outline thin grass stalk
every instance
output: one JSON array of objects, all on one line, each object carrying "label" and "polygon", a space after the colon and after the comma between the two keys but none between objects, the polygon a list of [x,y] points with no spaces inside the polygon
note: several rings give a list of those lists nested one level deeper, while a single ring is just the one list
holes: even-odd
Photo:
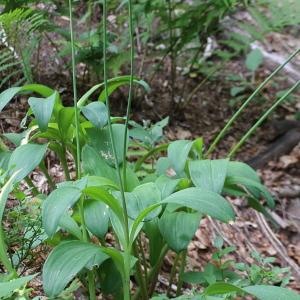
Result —
[{"label": "thin grass stalk", "polygon": [[[75,127],[76,149],[76,169],[77,179],[81,179],[81,161],[79,133],[79,117],[77,103],[77,91],[76,68],[75,47],[74,36],[73,23],[72,0],[69,0],[69,7],[70,29],[71,44],[72,72],[73,94],[73,103],[75,118]],[[87,232],[85,224],[84,215],[84,199],[82,196],[79,201],[78,207],[82,225],[83,239],[86,243],[89,238]],[[95,280],[93,270],[88,271],[88,280],[89,300],[96,300]]]},{"label": "thin grass stalk", "polygon": [[246,133],[240,140],[237,144],[233,146],[228,155],[228,158],[232,158],[240,148],[263,122],[280,104],[293,92],[300,86],[300,80],[296,82],[292,88],[291,88],[281,97],[262,115],[259,119]]},{"label": "thin grass stalk", "polygon": [[122,179],[121,172],[119,164],[116,153],[116,148],[114,140],[113,135],[111,120],[110,104],[108,92],[107,52],[107,0],[103,0],[103,62],[104,84],[104,88],[107,107],[108,117],[108,127],[112,149],[115,160],[115,166],[117,173],[121,194],[123,211],[123,218],[125,239],[126,243],[124,251],[124,271],[123,286],[124,300],[130,300],[130,256],[131,248],[130,250],[129,231],[128,216],[126,203],[125,196],[125,191]]},{"label": "thin grass stalk", "polygon": [[129,90],[127,107],[125,125],[124,136],[123,157],[123,180],[125,189],[126,191],[126,175],[127,163],[126,159],[127,153],[127,138],[129,122],[130,117],[131,107],[133,95],[133,91],[134,69],[134,50],[135,52],[134,43],[134,32],[133,17],[133,13],[132,0],[129,0],[128,3],[129,24],[130,44],[130,75]]},{"label": "thin grass stalk", "polygon": [[214,140],[205,154],[205,157],[208,157],[214,150],[217,145],[221,140],[227,131],[231,126],[233,122],[237,119],[242,112],[248,105],[257,95],[272,79],[279,72],[299,53],[300,53],[300,48],[299,48],[288,57],[284,63],[283,63],[274,70],[257,88],[247,99],[226,124]]}]

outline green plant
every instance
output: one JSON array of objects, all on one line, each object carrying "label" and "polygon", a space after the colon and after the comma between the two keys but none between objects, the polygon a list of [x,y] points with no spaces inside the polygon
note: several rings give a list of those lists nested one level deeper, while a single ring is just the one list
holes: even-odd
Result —
[{"label": "green plant", "polygon": [[[157,280],[164,258],[169,250],[176,253],[175,267],[171,273],[171,283],[177,266],[181,279],[185,268],[188,244],[192,239],[201,219],[205,214],[223,222],[234,221],[234,210],[225,195],[244,197],[250,206],[267,215],[265,204],[271,208],[275,205],[273,198],[261,182],[255,171],[245,164],[227,159],[207,159],[209,155],[235,119],[252,99],[251,96],[230,121],[205,153],[202,138],[193,141],[179,140],[162,146],[155,143],[160,134],[150,134],[152,141],[142,141],[141,146],[148,150],[134,163],[128,159],[130,112],[134,83],[149,89],[145,82],[134,77],[133,9],[131,0],[128,1],[130,39],[131,43],[131,75],[108,79],[106,60],[107,46],[107,1],[103,1],[103,44],[104,82],[93,87],[78,100],[77,94],[75,42],[73,33],[72,0],[69,1],[71,42],[72,48],[73,97],[74,107],[65,107],[58,92],[42,85],[35,84],[9,88],[0,94],[0,111],[18,94],[32,92],[40,94],[42,98],[30,97],[28,101],[30,107],[27,113],[28,129],[20,134],[7,134],[3,136],[17,147],[12,151],[3,146],[0,155],[4,183],[0,195],[0,219],[2,223],[5,204],[10,193],[24,179],[31,188],[32,194],[44,200],[42,206],[42,225],[48,237],[47,242],[54,247],[43,266],[43,284],[46,295],[51,298],[59,297],[70,283],[70,290],[77,286],[75,281],[78,277],[88,291],[90,299],[95,299],[99,290],[105,294],[112,294],[115,299],[150,299],[154,293]],[[199,297],[211,299],[213,295],[225,295],[223,299],[232,293],[251,294],[263,300],[270,300],[279,295],[295,299],[300,297],[293,292],[282,288],[262,285],[248,285],[243,287],[225,282],[210,283]],[[26,284],[31,278],[18,278],[18,270],[7,254],[7,245],[2,225],[0,231],[0,260],[7,272],[0,284],[1,291],[5,290],[5,297]],[[130,85],[126,118],[111,117],[109,97],[118,87]],[[49,150],[55,154],[65,172],[65,182],[56,183],[49,174],[44,162],[44,157]],[[43,172],[52,191],[49,195],[40,195],[29,175],[36,168]],[[166,149],[167,154],[154,161],[151,169],[144,168],[142,175],[138,173],[148,160]],[[142,239],[147,239],[149,246],[149,262],[146,257]],[[68,158],[75,164],[76,175],[69,171]],[[282,64],[254,93],[258,91],[278,72]],[[180,278],[177,287],[177,296],[181,295],[183,282]],[[244,141],[245,136],[229,155],[233,156]],[[131,289],[131,277],[137,282],[137,289]],[[105,240],[109,231],[113,237],[113,242]],[[90,101],[97,90],[98,101]],[[262,118],[266,116],[275,108],[276,104]],[[259,124],[255,124],[250,133],[254,131]],[[296,51],[285,64],[300,51]],[[156,125],[159,131],[164,124]],[[298,87],[298,82],[289,93]],[[215,258],[221,259],[220,252]]]},{"label": "green plant", "polygon": [[[33,80],[32,68],[31,67],[33,50],[37,47],[41,38],[40,32],[45,25],[46,27],[47,21],[42,14],[29,8],[16,8],[0,15],[0,38],[3,42],[5,48],[1,51],[0,60],[0,74],[2,74],[2,80],[1,78],[0,88],[3,88],[8,85],[13,86],[13,85],[18,86],[24,84],[24,82],[31,83]],[[24,38],[26,35],[26,41]]]}]

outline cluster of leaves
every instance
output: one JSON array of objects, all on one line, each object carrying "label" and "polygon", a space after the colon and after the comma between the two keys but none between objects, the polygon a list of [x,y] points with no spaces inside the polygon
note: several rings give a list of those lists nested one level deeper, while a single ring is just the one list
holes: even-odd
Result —
[{"label": "cluster of leaves", "polygon": [[[153,293],[158,274],[163,258],[169,250],[175,251],[180,258],[186,252],[202,217],[208,215],[223,222],[234,221],[234,212],[230,203],[225,199],[224,195],[244,196],[250,205],[261,212],[267,212],[260,200],[263,196],[268,206],[274,207],[274,200],[261,182],[255,171],[245,164],[224,159],[212,160],[204,159],[202,138],[194,141],[180,140],[162,146],[156,144],[162,138],[162,128],[166,125],[167,119],[148,129],[134,123],[124,144],[124,125],[118,122],[123,118],[111,118],[113,138],[116,149],[115,155],[110,139],[107,110],[103,90],[99,96],[99,101],[87,103],[94,92],[104,85],[100,84],[91,89],[78,101],[79,117],[79,142],[82,150],[80,154],[84,177],[80,179],[72,178],[66,162],[66,153],[70,153],[76,163],[77,154],[75,116],[76,112],[73,107],[64,107],[57,92],[45,86],[35,84],[6,90],[0,96],[1,110],[16,94],[28,91],[39,93],[43,98],[29,97],[28,102],[30,106],[26,117],[31,119],[27,131],[19,134],[5,134],[4,137],[16,145],[15,151],[6,150],[1,152],[1,168],[6,172],[1,176],[10,178],[2,188],[0,197],[1,219],[8,194],[24,179],[30,180],[28,175],[38,166],[48,179],[53,191],[47,196],[31,190],[42,203],[42,220],[43,228],[48,237],[47,241],[55,246],[47,259],[43,268],[43,282],[45,293],[50,297],[58,297],[77,274],[84,283],[86,274],[98,274],[92,278],[99,281],[101,291],[105,294],[114,294],[115,299],[125,297],[127,271],[135,277],[140,287],[136,296],[148,299]],[[6,291],[13,291],[18,283],[20,287],[31,277],[9,280],[16,277],[16,263],[6,255],[5,239],[2,235],[0,258],[8,273],[5,283],[1,283]],[[49,149],[56,154],[64,170],[67,181],[57,184],[50,177],[44,164],[43,159]],[[135,163],[124,163],[122,154],[125,145],[129,145],[129,139],[145,151]],[[224,291],[210,282],[203,295],[219,294],[231,292],[247,292],[255,294],[257,288],[230,286],[230,292],[226,282]],[[122,195],[116,167],[125,168],[123,175],[127,218],[123,218]],[[138,242],[142,235],[146,236],[149,244],[149,266],[139,253],[143,251]],[[109,94],[122,85],[130,83],[128,76],[111,79],[108,86]],[[166,149],[168,156],[157,159],[152,168],[147,168],[147,159]],[[113,234],[119,245],[112,248],[107,246],[105,239],[108,232]],[[148,88],[145,82],[135,79],[134,82]],[[129,232],[126,236],[126,222]],[[96,238],[98,243],[90,242]],[[14,289],[5,288],[12,285]],[[37,142],[43,140],[43,145]]]}]

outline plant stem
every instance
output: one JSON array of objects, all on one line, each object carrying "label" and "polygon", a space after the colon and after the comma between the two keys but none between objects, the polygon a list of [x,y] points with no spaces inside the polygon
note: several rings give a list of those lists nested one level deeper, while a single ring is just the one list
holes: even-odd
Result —
[{"label": "plant stem", "polygon": [[73,94],[73,104],[75,116],[75,121],[76,143],[76,156],[77,166],[76,170],[77,174],[77,178],[80,179],[81,175],[80,158],[80,150],[79,129],[79,118],[77,106],[77,89],[76,68],[75,47],[73,25],[72,1],[73,0],[69,0],[69,8],[70,28],[71,45],[72,63],[72,72]]},{"label": "plant stem", "polygon": [[140,252],[142,257],[142,261],[144,269],[144,274],[146,282],[148,281],[147,264],[147,262],[145,254],[141,240],[141,236],[137,238],[138,242],[139,250]]},{"label": "plant stem", "polygon": [[172,296],[170,294],[173,282],[176,274],[178,262],[179,262],[180,254],[176,254],[176,256],[172,266],[170,274],[169,285],[167,291],[167,295],[168,297]]},{"label": "plant stem", "polygon": [[142,266],[139,257],[138,253],[138,248],[136,242],[137,241],[135,241],[133,249],[134,249],[134,254],[138,259],[136,265],[137,263],[137,267],[136,278],[139,284],[141,291],[141,295],[143,300],[148,300],[148,295],[147,291],[146,280],[144,276],[143,277]]},{"label": "plant stem", "polygon": [[228,155],[228,158],[232,158],[234,155],[245,142],[255,131],[270,114],[295,90],[300,86],[300,80],[291,88],[280,98],[262,115],[259,119],[246,133],[240,140],[230,151]]},{"label": "plant stem", "polygon": [[182,257],[181,260],[181,264],[179,272],[179,277],[177,286],[176,297],[180,296],[181,295],[181,291],[183,283],[182,279],[182,275],[184,272],[185,266],[186,264],[187,250],[183,250],[185,251],[182,251],[181,256]]},{"label": "plant stem", "polygon": [[[150,285],[148,291],[148,296],[151,297],[154,291],[157,280],[157,277],[163,263],[163,260],[165,256],[169,249],[167,244],[166,243],[162,249],[156,264],[153,267],[150,271],[149,274],[147,284]],[[133,300],[137,300],[140,299],[141,290],[142,289],[138,288],[133,298]]]},{"label": "plant stem", "polygon": [[151,271],[149,275],[149,283],[150,285],[148,295],[151,297],[155,289],[156,284],[159,273],[160,270],[164,260],[164,258],[169,249],[168,245],[166,244],[162,249],[160,255],[156,264]]},{"label": "plant stem", "polygon": [[45,176],[52,191],[53,190],[55,189],[55,184],[50,175],[49,174],[49,173],[45,165],[44,161],[42,161],[39,166],[41,170]]},{"label": "plant stem", "polygon": [[126,159],[127,153],[127,138],[129,121],[131,109],[132,99],[133,94],[134,64],[134,50],[135,52],[134,43],[134,34],[133,17],[133,13],[132,0],[128,0],[129,25],[130,43],[130,75],[129,90],[127,107],[125,124],[124,135],[123,156],[123,179],[125,191],[127,189],[126,186],[126,173],[127,167],[126,169],[127,163]]},{"label": "plant stem", "polygon": [[39,192],[34,184],[31,179],[27,176],[25,177],[25,181],[29,187],[30,187],[32,192],[34,196],[36,196],[40,193]]},{"label": "plant stem", "polygon": [[234,121],[238,118],[241,113],[256,96],[277,73],[279,72],[300,52],[300,48],[299,48],[287,58],[288,59],[274,70],[257,88],[247,99],[243,104],[230,119],[214,140],[205,154],[205,157],[208,157],[214,150],[216,146],[221,140]]},{"label": "plant stem", "polygon": [[173,40],[174,38],[173,34],[174,34],[172,27],[172,20],[173,22],[172,15],[172,11],[173,9],[172,4],[172,0],[167,0],[168,4],[168,22],[169,38],[171,57],[171,104],[174,105],[175,103],[175,91],[176,71],[176,53],[175,48],[173,44]]},{"label": "plant stem", "polygon": [[[77,104],[77,88],[76,71],[75,48],[73,28],[72,0],[69,0],[69,6],[70,28],[71,41],[72,63],[72,71],[73,93],[73,99],[75,118],[76,143],[76,169],[77,179],[81,179],[81,166],[80,161],[81,163],[79,132],[79,118]],[[86,243],[88,240],[88,236],[84,220],[84,199],[82,196],[79,202],[79,211],[81,218],[83,235],[83,239]],[[88,281],[89,295],[91,300],[96,300],[95,289],[94,274],[92,270],[88,272]]]},{"label": "plant stem", "polygon": [[121,194],[123,211],[123,220],[125,240],[124,251],[124,276],[123,280],[124,300],[128,300],[131,298],[130,293],[130,267],[131,253],[129,235],[129,229],[127,208],[126,203],[125,196],[125,192],[120,168],[116,153],[116,148],[114,139],[113,134],[111,120],[110,105],[108,91],[107,65],[107,11],[107,0],[103,0],[103,65],[105,98],[106,98],[108,117],[108,127],[112,149],[115,160],[115,166],[117,173]]},{"label": "plant stem", "polygon": [[[60,161],[64,171],[66,180],[69,181],[71,180],[70,172],[69,171],[66,157],[64,153],[66,153],[66,148],[64,144],[63,146],[63,150],[64,150],[62,154],[58,153],[57,153],[59,157]],[[76,164],[76,169],[77,167],[77,162]]]},{"label": "plant stem", "polygon": [[142,165],[145,161],[146,160],[153,155],[159,152],[166,151],[169,145],[167,142],[166,144],[162,144],[158,146],[157,147],[152,149],[139,159],[138,160],[135,165],[134,171],[136,172],[140,169]]}]

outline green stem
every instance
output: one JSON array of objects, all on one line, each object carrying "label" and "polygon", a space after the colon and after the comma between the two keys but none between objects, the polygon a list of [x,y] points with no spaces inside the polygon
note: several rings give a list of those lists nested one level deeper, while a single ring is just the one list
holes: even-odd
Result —
[{"label": "green stem", "polygon": [[45,176],[52,191],[53,190],[55,189],[55,184],[50,175],[49,174],[49,173],[45,165],[44,161],[42,161],[39,166],[41,170]]},{"label": "green stem", "polygon": [[25,181],[29,187],[30,187],[32,192],[34,196],[36,196],[40,193],[39,192],[34,184],[31,179],[27,176],[25,177]]},{"label": "green stem", "polygon": [[183,250],[185,251],[182,251],[181,258],[182,256],[181,262],[181,266],[179,272],[179,278],[177,286],[176,298],[177,297],[181,295],[182,284],[183,286],[182,275],[183,275],[186,264],[187,252],[187,250]]},{"label": "green stem", "polygon": [[140,169],[142,165],[148,158],[157,153],[160,152],[167,150],[167,149],[169,145],[168,143],[166,144],[162,144],[158,146],[157,147],[152,149],[139,159],[138,160],[135,165],[134,171],[136,172]]},{"label": "green stem", "polygon": [[123,211],[123,220],[125,240],[124,251],[124,276],[123,280],[124,300],[128,300],[131,298],[130,291],[130,267],[131,253],[129,235],[129,229],[127,208],[126,203],[125,196],[125,192],[120,168],[116,153],[116,148],[114,139],[113,134],[111,120],[110,105],[108,91],[107,65],[107,11],[107,0],[103,0],[103,61],[105,96],[107,105],[108,119],[108,127],[112,149],[115,160],[115,166],[117,173],[121,194]]},{"label": "green stem", "polygon": [[[70,28],[71,41],[72,61],[72,71],[73,93],[73,101],[75,117],[75,121],[76,143],[76,167],[77,179],[81,179],[81,167],[80,160],[81,162],[80,147],[79,122],[79,118],[77,104],[77,88],[76,71],[75,48],[74,38],[73,25],[72,1],[73,0],[69,0],[69,6]],[[96,300],[95,289],[95,280],[93,271],[92,270],[88,272],[88,279],[89,295],[91,300]],[[84,209],[83,202],[84,204],[84,199],[82,196],[79,203],[79,211],[81,218],[82,223],[83,237],[84,241],[88,242],[88,236],[84,220]]]},{"label": "green stem", "polygon": [[231,150],[228,155],[228,158],[232,158],[233,156],[245,142],[255,131],[270,114],[287,98],[292,92],[298,88],[300,84],[300,80],[290,89],[280,98],[262,115],[259,119],[246,133],[240,140]]},{"label": "green stem", "polygon": [[258,87],[248,98],[243,104],[236,112],[226,124],[224,127],[214,140],[205,154],[205,157],[208,157],[214,150],[216,146],[221,140],[234,121],[238,118],[241,113],[248,105],[257,95],[275,75],[279,72],[300,52],[300,48],[293,53],[289,56],[287,60],[275,69],[275,71],[270,74]]},{"label": "green stem", "polygon": [[126,191],[126,175],[127,167],[126,169],[127,163],[126,157],[127,155],[127,138],[129,122],[132,101],[133,91],[134,69],[134,50],[135,52],[134,43],[134,34],[133,17],[133,13],[132,0],[128,0],[129,25],[130,43],[130,75],[129,90],[127,107],[125,124],[124,135],[123,156],[123,177],[124,187]]},{"label": "green stem", "polygon": [[72,0],[69,0],[69,7],[70,29],[71,45],[72,63],[72,72],[73,94],[73,104],[75,116],[75,121],[76,143],[76,150],[77,155],[76,156],[77,166],[76,170],[77,174],[77,178],[80,179],[81,175],[80,158],[80,150],[79,129],[79,118],[77,106],[77,89],[76,68],[75,47],[74,37],[73,22],[72,4]]},{"label": "green stem", "polygon": [[169,249],[168,245],[166,244],[162,249],[160,255],[156,264],[151,271],[149,275],[149,283],[150,285],[148,295],[151,297],[153,295],[157,281],[158,276],[164,260],[164,258],[167,253]]},{"label": "green stem", "polygon": [[147,262],[145,254],[141,240],[140,236],[139,238],[138,236],[138,243],[140,254],[141,252],[143,266],[144,268],[144,274],[146,282],[148,281],[148,275],[147,266]]},{"label": "green stem", "polygon": [[176,256],[172,266],[170,274],[169,285],[167,291],[167,295],[168,297],[172,296],[170,294],[173,282],[176,274],[178,262],[179,262],[180,254],[176,254]]},{"label": "green stem", "polygon": [[142,300],[148,300],[148,295],[147,291],[146,280],[144,276],[143,275],[142,266],[139,258],[139,254],[138,248],[136,242],[135,242],[133,247],[134,251],[134,255],[138,258],[136,265],[137,263],[137,268],[136,277],[137,281],[139,284],[141,290],[141,294]]},{"label": "green stem", "polygon": [[[66,148],[63,144],[63,149],[64,151],[63,152],[65,153],[61,154],[61,155],[58,153],[59,158],[64,171],[65,177],[68,182],[69,180],[70,182],[71,178],[68,166],[67,161],[65,154],[63,154],[66,153]],[[77,168],[77,161],[76,163],[76,170]]]}]

